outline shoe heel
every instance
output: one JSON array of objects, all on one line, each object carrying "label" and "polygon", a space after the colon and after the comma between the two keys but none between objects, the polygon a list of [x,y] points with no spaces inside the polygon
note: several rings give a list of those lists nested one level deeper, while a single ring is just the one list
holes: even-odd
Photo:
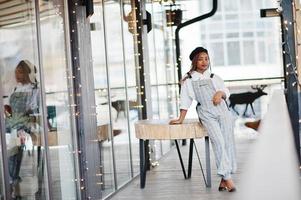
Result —
[{"label": "shoe heel", "polygon": [[229,188],[228,192],[236,192],[236,188],[235,187],[230,189]]}]

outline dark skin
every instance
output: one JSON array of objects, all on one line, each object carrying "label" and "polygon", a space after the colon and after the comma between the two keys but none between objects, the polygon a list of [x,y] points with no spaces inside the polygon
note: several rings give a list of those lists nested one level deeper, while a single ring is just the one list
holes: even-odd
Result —
[{"label": "dark skin", "polygon": [[[207,53],[203,52],[202,52],[198,54],[198,57],[196,71],[202,74],[208,69],[209,63],[209,57]],[[226,98],[226,94],[222,91],[217,91],[214,95],[212,99],[212,101],[215,106],[220,104],[222,102],[223,98]],[[219,188],[220,187],[223,187],[227,189],[229,191],[235,187],[234,183],[232,179],[224,180],[222,177]],[[180,116],[176,119],[171,120],[169,123],[170,124],[181,124],[184,120],[188,110],[182,109],[180,111]]]},{"label": "dark skin", "polygon": [[[208,68],[209,64],[209,58],[207,53],[201,52],[198,56],[197,66],[196,71],[203,74]],[[213,104],[215,105],[219,105],[226,96],[226,94],[222,91],[217,91],[214,95],[212,99]],[[174,119],[169,122],[171,124],[181,124],[185,118],[187,111],[188,110],[181,109],[180,111],[180,115],[178,119]]]}]

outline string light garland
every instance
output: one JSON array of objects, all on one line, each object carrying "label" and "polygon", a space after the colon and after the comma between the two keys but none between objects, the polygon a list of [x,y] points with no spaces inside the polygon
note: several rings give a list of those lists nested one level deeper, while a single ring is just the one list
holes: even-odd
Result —
[{"label": "string light garland", "polygon": [[[297,33],[296,34],[296,47],[297,45],[296,52],[296,60],[299,61],[298,50],[300,48],[298,48],[301,44],[299,41],[301,38],[300,32],[301,34],[300,28],[298,26],[297,19],[298,21],[297,17],[297,13],[301,11],[299,7],[298,9],[297,6],[294,2],[292,2],[293,8],[295,12],[294,11],[295,16],[294,14],[295,20],[294,18],[295,25],[295,29]],[[298,84],[301,88],[300,84],[300,81],[298,76],[297,78],[298,80]],[[295,69],[295,70],[298,75],[298,69],[299,68]],[[297,65],[299,64],[296,61]],[[300,17],[299,22],[301,19]]]},{"label": "string light garland", "polygon": [[[286,21],[288,20],[283,21],[283,26],[282,33],[280,33],[284,35],[284,41],[282,41],[283,51],[282,53],[288,57],[288,64],[286,64],[286,76],[293,76],[295,80],[292,84],[293,88],[297,83],[300,88],[301,86],[298,75],[297,64],[295,66],[293,63],[293,58],[291,54],[291,49],[289,43],[288,45],[289,35],[288,33],[289,29],[293,29],[296,28],[299,35],[300,31],[298,28],[295,17],[297,16],[293,15],[293,21]],[[276,9],[281,13],[283,9],[282,9],[281,5],[282,1],[276,1],[279,3],[279,7]],[[300,10],[295,8],[297,7],[296,6],[294,2],[292,2],[293,10],[295,12]],[[296,58],[295,59],[298,60],[298,56],[296,56]],[[298,40],[298,37],[296,37],[297,39]],[[298,41],[297,42],[298,45]],[[297,50],[296,53],[297,54]]]},{"label": "string light garland", "polygon": [[[79,66],[76,68],[78,72],[71,78],[76,80],[77,87],[75,87],[79,90],[73,94],[70,94],[71,97],[80,97],[82,96],[80,90],[82,89],[81,86],[80,77],[76,77],[80,75],[80,68]],[[138,24],[138,20],[135,20],[134,22],[136,22],[138,26],[137,25],[134,31],[133,36],[135,38],[134,43],[136,45],[141,45],[142,41],[138,39],[140,35],[137,33],[137,29],[140,31],[143,27]],[[158,165],[158,162],[151,159],[151,154],[155,153],[156,145],[148,144],[149,150],[148,152],[149,156],[149,161],[151,162],[151,166],[155,166]],[[142,85],[141,87],[136,87],[137,91],[137,96],[141,97],[142,99],[145,95],[145,89]],[[76,104],[74,104],[75,111],[74,114],[78,119],[82,114],[80,108],[81,107]],[[85,181],[83,177],[80,177],[80,189],[82,190],[86,190],[86,188]],[[172,98],[173,94],[171,93],[173,92],[170,88],[170,93],[168,96],[169,103],[172,104]],[[133,55],[135,56],[137,60],[141,59],[141,54],[136,51],[137,52]],[[136,69],[139,75],[140,73],[141,75],[142,68],[141,63]],[[71,34],[77,34],[77,30],[72,28],[71,30]],[[137,106],[134,106],[138,108],[141,110],[145,107],[141,104]],[[77,15],[76,10],[77,9],[73,9],[71,13],[75,16]],[[75,57],[73,57],[73,62],[78,63],[78,59],[75,55]],[[101,177],[104,175],[101,173],[96,173],[96,176]],[[80,150],[76,150],[72,152],[75,154],[81,152]],[[103,185],[102,181],[98,182],[95,183],[98,185]],[[144,73],[143,75],[145,78],[150,76],[149,75]],[[136,4],[133,10],[135,11],[136,13],[137,9]],[[140,11],[137,15],[141,16],[143,15]],[[75,5],[75,8],[79,5],[76,1]],[[169,65],[168,71],[169,69],[171,72],[170,64],[166,64]],[[142,59],[142,63],[146,63],[144,59]],[[144,99],[146,103],[148,101],[145,97]],[[81,23],[78,21],[76,21],[76,25],[77,24]],[[73,181],[78,182],[77,178]],[[90,140],[95,142],[98,140]],[[70,40],[71,44],[74,41]],[[131,20],[130,23],[134,23]],[[86,160],[82,160],[83,163]],[[85,169],[88,170],[87,166]],[[143,51],[144,47],[142,47]],[[80,48],[77,49],[80,50]],[[137,1],[140,2],[139,0]],[[162,1],[165,2],[167,1]],[[102,167],[104,166],[99,166]],[[92,197],[87,197],[90,198]]]}]

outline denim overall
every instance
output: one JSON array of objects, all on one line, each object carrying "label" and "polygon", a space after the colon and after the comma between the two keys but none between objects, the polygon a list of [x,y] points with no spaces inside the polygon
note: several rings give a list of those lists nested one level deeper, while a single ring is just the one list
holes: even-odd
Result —
[{"label": "denim overall", "polygon": [[[29,114],[30,110],[30,106],[29,105],[32,99],[33,94],[33,90],[32,92],[14,92],[11,96],[9,101],[12,109],[12,117],[7,120],[7,124],[8,130],[12,131],[12,129],[19,130],[23,130],[28,133],[30,133],[30,118]],[[22,143],[21,146],[16,147],[16,150],[11,152],[11,153],[8,160],[10,180],[11,184],[15,185],[19,182],[21,181],[19,174],[21,166],[23,154],[23,151],[25,147]]]},{"label": "denim overall", "polygon": [[226,180],[231,178],[231,173],[235,172],[237,167],[236,162],[235,148],[233,130],[233,123],[231,114],[225,101],[222,101],[219,105],[214,105],[212,100],[214,95],[216,92],[211,78],[207,79],[192,81],[192,85],[195,95],[196,100],[200,104],[197,107],[197,112],[201,122],[207,130],[209,138],[210,138],[215,156],[215,159],[217,167],[217,174]]}]

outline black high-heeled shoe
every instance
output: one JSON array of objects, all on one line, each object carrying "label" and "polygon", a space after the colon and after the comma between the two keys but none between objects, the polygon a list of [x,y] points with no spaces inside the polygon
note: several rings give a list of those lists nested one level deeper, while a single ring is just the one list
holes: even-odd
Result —
[{"label": "black high-heeled shoe", "polygon": [[218,189],[218,191],[224,191],[228,189],[225,187],[221,187],[221,185]]},{"label": "black high-heeled shoe", "polygon": [[219,184],[218,191],[223,191],[227,190],[227,187],[225,186],[221,186],[225,184],[223,179],[221,179],[220,186]]},{"label": "black high-heeled shoe", "polygon": [[230,192],[235,192],[236,190],[236,188],[234,187],[230,189],[227,189],[229,193]]}]

